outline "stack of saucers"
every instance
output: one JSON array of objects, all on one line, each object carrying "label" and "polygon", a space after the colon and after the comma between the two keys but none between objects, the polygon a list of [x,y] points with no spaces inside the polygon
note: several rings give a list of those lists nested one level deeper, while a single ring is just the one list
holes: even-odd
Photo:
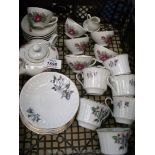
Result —
[{"label": "stack of saucers", "polygon": [[30,130],[38,134],[57,134],[67,129],[73,122],[79,106],[79,94],[76,86],[75,85],[69,78],[62,74],[55,72],[45,72],[37,75],[31,78],[24,86],[20,94],[20,116],[21,120],[26,127]]},{"label": "stack of saucers", "polygon": [[28,7],[27,10],[28,14],[24,16],[21,22],[21,28],[23,32],[24,39],[27,41],[29,41],[33,39],[40,39],[49,40],[52,34],[57,33],[57,25],[58,17],[53,16],[53,12],[50,11],[42,8],[34,7]]}]

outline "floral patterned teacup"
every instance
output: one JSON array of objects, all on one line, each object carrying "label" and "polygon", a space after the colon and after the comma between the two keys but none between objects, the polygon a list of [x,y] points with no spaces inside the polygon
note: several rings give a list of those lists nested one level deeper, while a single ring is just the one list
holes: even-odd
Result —
[{"label": "floral patterned teacup", "polygon": [[91,66],[93,66],[96,62],[97,60],[91,56],[83,55],[75,55],[69,54],[71,55],[66,55],[65,58],[67,63],[72,70],[73,72],[77,73],[81,72],[84,68]]},{"label": "floral patterned teacup", "polygon": [[107,78],[107,82],[108,86],[112,89],[112,95],[115,96],[135,96],[135,76],[134,74],[130,74],[128,75],[123,75],[115,76],[111,76]]},{"label": "floral patterned teacup", "polygon": [[104,46],[109,46],[107,45],[111,44],[112,40],[112,38],[114,35],[114,31],[95,31],[91,33],[91,36],[94,41],[98,44]]},{"label": "floral patterned teacup", "polygon": [[[103,95],[104,93],[107,89],[107,79],[110,75],[110,71],[106,69],[102,66],[99,66],[95,67],[89,67],[82,70],[82,73],[78,73],[76,76],[76,78],[78,81],[83,87],[89,95]],[[82,74],[83,80],[83,82],[81,82],[79,78],[79,74]]]},{"label": "floral patterned teacup", "polygon": [[65,45],[72,53],[73,54],[77,55],[78,54],[83,54],[86,50],[88,47],[89,38],[88,35],[85,34],[85,36],[80,38],[76,38],[68,39],[64,40]]},{"label": "floral patterned teacup", "polygon": [[105,60],[106,60],[119,54],[109,49],[97,44],[95,44],[94,48],[94,52],[96,59],[99,59],[97,60],[101,61],[102,64]]},{"label": "floral patterned teacup", "polygon": [[96,130],[96,128],[100,127],[103,120],[104,120],[109,116],[110,112],[109,107],[104,104],[88,99],[84,98],[81,98],[80,101],[80,106],[77,117],[78,122],[79,126],[81,126],[88,129],[92,130]]},{"label": "floral patterned teacup", "polygon": [[87,32],[83,27],[76,22],[70,18],[67,18],[65,24],[65,33],[68,37],[72,38],[76,38],[81,36]]},{"label": "floral patterned teacup", "polygon": [[27,10],[28,15],[28,19],[30,23],[31,26],[35,28],[43,28],[48,26],[52,26],[57,23],[58,19],[58,17],[54,16],[53,17],[53,12],[49,10],[43,8],[35,7],[28,7]]},{"label": "floral patterned teacup", "polygon": [[110,58],[103,62],[104,66],[111,71],[111,74],[114,75],[130,74],[131,72],[128,59],[128,54],[119,54],[121,55],[117,55],[111,58]]},{"label": "floral patterned teacup", "polygon": [[102,129],[97,129],[98,137],[99,135],[99,140],[100,144],[101,152],[106,155],[123,155],[127,153],[128,151],[128,140],[131,134],[131,132],[130,128],[100,128]]},{"label": "floral patterned teacup", "polygon": [[108,97],[105,99],[105,103],[108,107],[107,102],[109,99],[113,105],[113,112],[111,111],[112,114],[115,119],[116,122],[126,124],[131,125],[135,119],[135,98],[131,97],[113,97],[113,101],[110,97]]}]

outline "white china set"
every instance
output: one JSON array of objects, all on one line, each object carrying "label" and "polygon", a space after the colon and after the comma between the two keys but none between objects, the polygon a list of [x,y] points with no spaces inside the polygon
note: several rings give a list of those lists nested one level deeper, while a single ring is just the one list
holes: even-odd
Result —
[{"label": "white china set", "polygon": [[24,39],[27,41],[29,41],[35,39],[40,39],[49,40],[51,38],[52,34],[56,34],[57,32],[57,25],[58,17],[54,16],[54,14],[53,12],[43,8],[35,7],[28,7],[27,10],[27,15],[24,16],[21,22],[21,26],[23,34]]},{"label": "white china set", "polygon": [[[83,98],[80,99],[80,107],[77,115],[78,125],[91,130],[97,130],[99,138],[102,153],[112,155],[117,154],[126,154],[127,150],[128,141],[130,133],[130,128],[110,128],[96,129],[101,126],[101,122],[107,118],[110,112],[111,112],[116,122],[130,125],[133,123],[135,114],[135,102],[134,98],[135,92],[135,83],[134,74],[131,74],[128,58],[128,54],[119,54],[105,47],[110,44],[114,35],[114,31],[99,31],[99,28],[93,31],[87,29],[89,28],[93,30],[93,26],[97,23],[89,24],[93,21],[93,17],[88,15],[87,20],[83,24],[84,29],[79,25],[71,19],[67,19],[65,25],[65,33],[70,39],[65,41],[65,45],[72,53],[72,55],[65,55],[66,60],[72,71],[76,73],[76,79],[82,86],[86,91],[87,94],[92,95],[103,95],[107,89],[107,85],[111,88],[113,97],[113,101],[111,98],[106,98],[105,104],[103,104]],[[95,42],[94,49],[95,59],[87,56],[81,55],[86,49],[80,48],[84,51],[79,52],[76,48],[79,43],[84,40],[88,43],[88,36],[81,37],[83,35],[86,33],[84,30],[91,32],[91,37]],[[107,103],[107,100],[110,100],[113,105],[114,103],[113,113]],[[97,61],[103,64],[103,66],[94,66]],[[99,18],[95,18],[95,21],[99,23],[100,22]],[[82,82],[79,77],[80,73],[82,76]],[[87,21],[92,18],[92,21]],[[80,37],[82,38],[76,38]]]},{"label": "white china set", "polygon": [[[101,152],[107,155],[122,155],[127,152],[128,144],[128,140],[131,133],[130,128],[100,128],[102,122],[112,113],[113,117],[115,118],[116,122],[130,125],[134,122],[135,108],[135,102],[134,98],[135,92],[135,79],[134,74],[131,73],[127,54],[119,54],[105,47],[111,43],[111,39],[114,35],[114,31],[99,31],[100,27],[100,18],[95,16],[91,17],[88,13],[87,18],[83,23],[83,27],[73,20],[69,18],[66,19],[65,26],[65,34],[70,38],[64,40],[65,45],[72,54],[66,55],[65,59],[72,71],[76,73],[76,79],[86,91],[87,94],[101,96],[106,92],[108,85],[112,91],[113,99],[108,96],[105,100],[105,104],[84,98],[80,98],[78,90],[74,82],[64,75],[56,72],[52,72],[43,64],[47,58],[55,59],[59,59],[58,51],[55,45],[58,35],[56,33],[58,17],[54,16],[53,12],[45,9],[34,7],[28,7],[27,11],[28,13],[22,20],[21,25],[24,37],[29,42],[21,47],[19,55],[20,56],[19,73],[33,76],[23,87],[20,94],[20,116],[23,123],[27,128],[38,134],[59,134],[68,128],[73,123],[75,116],[78,121],[79,126],[92,130],[96,130],[98,134],[101,148]],[[95,41],[94,50],[95,59],[94,57],[82,54],[88,49],[89,37],[85,32],[91,32],[91,38]],[[110,100],[113,105],[113,112],[108,105],[108,100]],[[98,60],[102,65],[94,66]],[[81,75],[83,80],[80,80],[79,75]]]}]

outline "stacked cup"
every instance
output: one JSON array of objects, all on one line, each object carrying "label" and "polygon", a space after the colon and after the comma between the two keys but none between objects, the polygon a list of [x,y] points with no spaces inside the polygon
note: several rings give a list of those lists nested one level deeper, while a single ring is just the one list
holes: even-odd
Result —
[{"label": "stacked cup", "polygon": [[[105,102],[108,107],[107,100],[110,100],[113,105],[113,113],[111,109],[111,112],[117,123],[121,123],[130,125],[133,123],[135,115],[135,98],[134,100],[135,92],[135,75],[130,73],[131,72],[128,59],[128,54],[122,54],[118,55],[111,51],[110,51],[104,47],[98,46],[100,45],[95,45],[95,50],[96,54],[99,60],[103,62],[104,67],[110,70],[111,74],[107,79],[107,85],[111,88],[112,92],[113,100],[109,97],[105,99]],[[109,155],[122,155],[127,153],[128,149],[128,142],[131,132],[130,128],[121,128],[115,127],[117,128],[105,128],[97,129],[97,133],[98,133],[101,150],[102,153]],[[98,48],[103,50],[111,54],[113,56],[107,57],[98,55],[102,53],[98,51],[97,50]]]},{"label": "stacked cup", "polygon": [[94,49],[94,53],[97,60],[101,62],[107,70],[108,69],[111,73],[111,77],[110,75],[107,79],[107,85],[111,88],[112,92],[113,99],[109,98],[110,97],[106,98],[105,102],[107,105],[107,100],[110,100],[113,105],[114,105],[113,112],[111,111],[116,121],[116,122],[131,125],[133,122],[135,118],[135,98],[134,100],[135,92],[135,75],[131,73],[130,67],[128,59],[128,54],[119,54],[105,47],[98,44],[95,44]]},{"label": "stacked cup", "polygon": [[29,41],[33,39],[40,39],[49,40],[52,34],[57,33],[57,25],[58,17],[54,16],[54,13],[51,11],[43,8],[35,7],[28,7],[27,10],[27,15],[24,16],[21,22],[21,26],[25,40]]},{"label": "stacked cup", "polygon": [[[103,64],[105,68],[109,70],[111,74],[107,79],[107,85],[111,88],[112,92],[113,99],[109,97],[105,98],[105,103],[108,107],[107,101],[110,100],[113,105],[113,111],[109,108],[116,122],[125,124],[130,125],[132,124],[135,118],[135,97],[134,99],[135,93],[135,75],[130,73],[131,72],[128,59],[128,54],[119,54],[119,55],[113,51],[105,47],[104,48],[105,44],[96,40],[95,41],[99,44],[95,44],[94,49],[94,53],[96,58]],[[130,128],[125,128],[118,127],[114,128],[103,128],[97,129],[97,133],[98,133],[101,150],[102,153],[109,155],[122,155],[127,153],[128,149],[128,140],[130,136],[131,132]]]},{"label": "stacked cup", "polygon": [[84,33],[88,32],[79,24],[70,18],[67,18],[65,24],[65,33],[69,38],[64,40],[65,45],[67,48],[72,54],[66,55],[65,58],[67,63],[72,70],[73,72],[78,73],[82,71],[85,68],[89,66],[93,66],[96,62],[96,59],[91,56],[86,55],[82,54],[87,50],[89,41],[89,38],[87,34]]},{"label": "stacked cup", "polygon": [[135,116],[135,98],[134,100],[135,92],[135,75],[133,74],[131,74],[131,72],[128,59],[128,54],[121,54],[110,58],[103,63],[105,67],[111,71],[111,76],[107,79],[107,83],[110,88],[112,89],[113,100],[109,98],[106,98],[105,102],[107,103],[107,100],[111,100],[113,105],[114,105],[113,111],[112,113],[116,121],[116,122],[120,123],[127,124],[131,125],[133,123]]}]

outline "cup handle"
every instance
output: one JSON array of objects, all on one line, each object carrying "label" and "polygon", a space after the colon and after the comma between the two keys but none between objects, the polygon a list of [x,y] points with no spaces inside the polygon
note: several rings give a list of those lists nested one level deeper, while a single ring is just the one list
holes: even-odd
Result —
[{"label": "cup handle", "polygon": [[58,35],[57,34],[53,34],[50,39],[49,41],[48,41],[51,46],[54,46],[57,41],[58,37]]},{"label": "cup handle", "polygon": [[105,111],[107,112],[106,116],[101,119],[101,122],[109,116],[109,112],[112,112],[109,110]]},{"label": "cup handle", "polygon": [[108,69],[104,66],[98,65],[98,66],[95,67],[99,68]]},{"label": "cup handle", "polygon": [[76,76],[77,81],[81,84],[84,89],[84,86],[82,82],[80,81],[79,76],[80,74],[83,75],[82,73],[77,73]]},{"label": "cup handle", "polygon": [[53,16],[52,18],[54,21],[49,22],[47,26],[54,25],[56,22],[57,24],[58,18],[59,17]]},{"label": "cup handle", "polygon": [[87,37],[89,37],[88,34],[83,34]]},{"label": "cup handle", "polygon": [[110,77],[111,76],[107,77],[107,84],[115,93],[116,94],[117,94],[116,90],[111,84],[109,80]]},{"label": "cup handle", "polygon": [[93,63],[88,66],[90,67],[94,66],[97,60],[94,58],[91,60],[94,61]]},{"label": "cup handle", "polygon": [[91,19],[91,15],[89,14],[87,14],[87,19]]},{"label": "cup handle", "polygon": [[108,96],[105,100],[105,103],[109,109],[113,117],[114,117],[114,115],[111,109],[107,103],[107,100],[110,100],[111,102],[111,104],[113,104],[113,100],[109,97]]}]

